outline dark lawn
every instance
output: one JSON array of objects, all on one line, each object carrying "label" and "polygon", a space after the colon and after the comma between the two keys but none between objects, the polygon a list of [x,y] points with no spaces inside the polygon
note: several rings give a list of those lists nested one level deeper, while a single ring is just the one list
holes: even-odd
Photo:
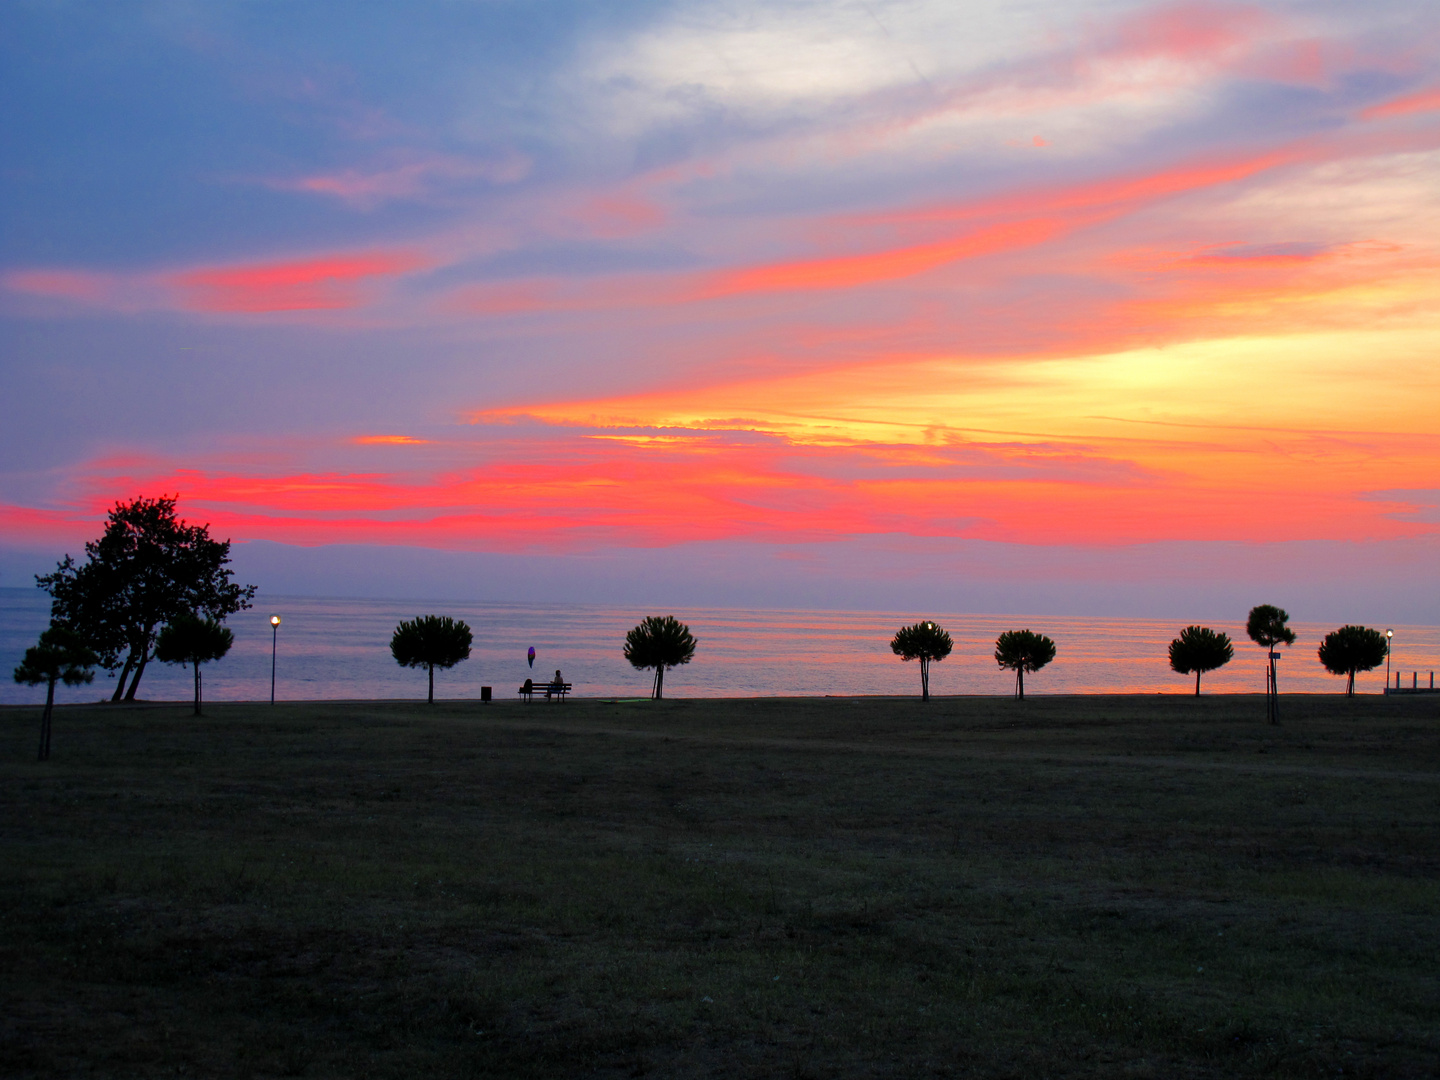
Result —
[{"label": "dark lawn", "polygon": [[199,721],[182,705],[58,709],[51,762],[34,762],[39,709],[0,708],[0,1073],[11,1076],[570,1076],[1423,1077],[1440,1075],[1440,697],[1283,698],[1284,726],[1264,726],[1261,698],[1153,696],[1027,699],[790,699],[648,702],[212,705]]}]

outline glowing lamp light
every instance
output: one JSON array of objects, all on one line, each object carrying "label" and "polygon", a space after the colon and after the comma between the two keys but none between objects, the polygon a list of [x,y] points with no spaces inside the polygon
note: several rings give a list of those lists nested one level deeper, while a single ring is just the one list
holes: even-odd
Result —
[{"label": "glowing lamp light", "polygon": [[279,643],[279,615],[271,615],[271,704],[275,704],[275,648]]}]

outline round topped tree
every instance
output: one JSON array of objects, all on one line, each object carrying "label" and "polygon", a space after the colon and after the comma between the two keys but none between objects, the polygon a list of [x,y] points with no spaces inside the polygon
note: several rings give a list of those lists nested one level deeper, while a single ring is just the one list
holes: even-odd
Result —
[{"label": "round topped tree", "polygon": [[922,689],[922,701],[929,701],[929,662],[942,660],[950,654],[953,648],[953,641],[945,630],[933,622],[927,621],[899,629],[890,644],[892,651],[904,661],[919,660]]}]

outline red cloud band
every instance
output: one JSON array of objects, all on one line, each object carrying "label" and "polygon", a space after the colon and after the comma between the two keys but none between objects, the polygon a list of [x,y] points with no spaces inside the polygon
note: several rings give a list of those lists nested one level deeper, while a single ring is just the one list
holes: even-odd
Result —
[{"label": "red cloud band", "polygon": [[[404,455],[393,472],[295,471],[253,476],[221,466],[202,470],[127,470],[89,477],[87,509],[97,520],[113,498],[141,491],[180,491],[195,518],[209,520],[222,535],[305,544],[339,543],[405,544],[474,550],[581,549],[607,545],[658,546],[701,540],[803,542],[888,533],[1040,544],[1121,544],[1168,540],[1222,540],[1375,539],[1435,532],[1435,523],[1405,518],[1398,503],[1368,496],[1363,472],[1348,458],[1371,459],[1373,448],[1320,447],[1307,436],[1280,454],[1274,433],[1259,446],[1251,435],[1223,439],[1214,446],[1110,439],[1049,445],[993,442],[894,446],[860,443],[808,446],[744,431],[613,433],[603,438],[572,428],[549,428],[522,444],[398,445],[385,451]],[[12,508],[0,513],[0,529],[14,541],[73,530],[77,515]],[[1391,439],[1394,477],[1417,484],[1435,457],[1434,439]],[[1333,464],[1316,480],[1313,460],[1327,456]],[[455,454],[482,459],[456,468]]]}]

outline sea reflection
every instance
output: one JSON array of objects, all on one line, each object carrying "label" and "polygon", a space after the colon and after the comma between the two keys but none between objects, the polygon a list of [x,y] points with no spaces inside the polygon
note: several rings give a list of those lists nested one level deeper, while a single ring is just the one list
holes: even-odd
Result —
[{"label": "sea reflection", "polygon": [[[689,624],[700,643],[695,662],[666,675],[669,696],[869,695],[919,693],[918,669],[890,654],[887,642],[899,626],[932,617],[946,627],[956,644],[952,657],[932,667],[932,693],[993,695],[1010,693],[1013,675],[997,668],[991,656],[996,636],[1005,629],[1034,629],[1057,641],[1058,659],[1025,682],[1027,694],[1193,691],[1193,678],[1169,671],[1165,650],[1185,621],[899,612],[765,611],[699,608],[658,611],[607,607],[350,600],[274,596],[228,620],[237,640],[229,657],[205,668],[206,698],[213,701],[268,699],[271,657],[270,614],[283,615],[277,643],[277,697],[284,699],[424,698],[425,673],[400,668],[389,656],[388,641],[397,622],[423,614],[448,614],[467,621],[476,635],[471,659],[436,676],[437,698],[477,698],[482,685],[492,685],[497,698],[512,697],[526,677],[549,676],[559,667],[581,696],[644,696],[652,675],[631,669],[620,654],[625,632],[647,614],[673,614]],[[7,674],[48,620],[47,598],[37,590],[0,589],[0,660]],[[1291,622],[1300,639],[1280,663],[1281,692],[1342,692],[1344,680],[1327,674],[1315,658],[1318,642],[1335,624]],[[1264,651],[1245,638],[1242,612],[1234,622],[1209,621],[1236,641],[1236,657],[1229,666],[1203,677],[1205,692],[1262,692]],[[1440,663],[1440,628],[1396,626],[1394,666],[1409,687],[1413,669],[1423,685]],[[140,688],[142,699],[187,699],[192,681],[178,669],[151,663]],[[101,672],[92,687],[57,688],[58,700],[83,701],[108,695],[115,685]],[[0,702],[36,701],[35,689],[0,683]],[[1379,693],[1384,669],[1357,677],[1357,693]],[[533,670],[526,665],[526,649],[538,650]]]}]

